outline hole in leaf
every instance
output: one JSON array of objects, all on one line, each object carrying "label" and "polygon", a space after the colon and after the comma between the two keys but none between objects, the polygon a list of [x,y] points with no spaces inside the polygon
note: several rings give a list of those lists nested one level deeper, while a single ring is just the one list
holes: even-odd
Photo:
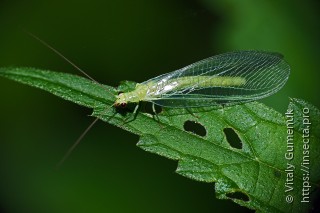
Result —
[{"label": "hole in leaf", "polygon": [[162,112],[162,107],[158,106],[159,105],[154,105],[155,111],[155,113],[152,107],[153,103],[149,102],[142,102],[141,104],[141,108],[142,112],[143,112],[153,115],[158,114]]},{"label": "hole in leaf", "polygon": [[184,130],[187,131],[191,132],[195,134],[203,137],[206,136],[207,133],[205,127],[201,124],[198,122],[188,120],[188,121],[185,122],[183,128],[184,126]]},{"label": "hole in leaf", "polygon": [[228,198],[241,200],[247,202],[250,200],[249,198],[245,193],[237,191],[238,192],[227,193],[226,195]]},{"label": "hole in leaf", "polygon": [[280,178],[281,177],[281,173],[279,171],[275,170],[274,171],[274,176],[278,178]]},{"label": "hole in leaf", "polygon": [[225,134],[228,144],[229,143],[231,147],[238,149],[242,149],[242,142],[239,137],[237,133],[231,128],[224,128],[224,130],[223,130]]}]

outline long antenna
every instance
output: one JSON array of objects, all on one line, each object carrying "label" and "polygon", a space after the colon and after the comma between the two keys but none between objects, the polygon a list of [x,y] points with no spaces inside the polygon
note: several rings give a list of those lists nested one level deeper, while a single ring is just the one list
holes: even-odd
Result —
[{"label": "long antenna", "polygon": [[[80,68],[76,65],[70,60],[57,50],[34,34],[24,29],[23,29],[27,34],[37,40],[42,44],[51,50],[79,71],[85,76],[91,80],[102,88],[106,91],[113,95],[113,94],[104,87],[97,81]],[[60,167],[70,155],[75,148],[81,141],[88,132],[94,125],[99,119],[99,117],[97,117],[85,130],[79,137],[76,141],[69,149],[65,154],[58,164],[57,164],[56,168],[59,169]],[[107,107],[106,111],[108,109]],[[112,104],[111,107],[113,106]]]},{"label": "long antenna", "polygon": [[97,117],[85,130],[79,137],[76,141],[69,149],[65,154],[58,164],[57,164],[56,168],[59,169],[61,166],[70,155],[78,144],[79,144],[84,137],[88,132],[94,125],[99,119],[99,117]]},{"label": "long antenna", "polygon": [[109,93],[113,95],[113,94],[104,87],[96,80],[88,74],[83,70],[76,65],[69,59],[63,55],[63,54],[43,40],[39,38],[39,37],[28,31],[24,29],[23,29],[27,34],[37,40],[46,47],[53,51],[55,53],[60,57],[63,59],[80,72],[85,76],[91,80],[102,88]]},{"label": "long antenna", "polygon": [[[101,117],[100,116],[96,118],[95,119],[85,130],[79,137],[76,141],[69,149],[65,154],[58,164],[57,163],[56,167],[58,170],[61,166],[70,155],[78,144],[79,144],[84,137],[88,132]],[[104,109],[101,114],[102,114],[112,107],[113,106],[115,105],[112,105]]]},{"label": "long antenna", "polygon": [[52,50],[55,53],[66,61],[80,72],[91,80],[99,84],[98,82],[84,71],[76,65],[70,60],[64,56],[64,55],[47,43],[35,35],[30,32],[26,31],[25,31],[26,33],[40,42],[45,46]]}]

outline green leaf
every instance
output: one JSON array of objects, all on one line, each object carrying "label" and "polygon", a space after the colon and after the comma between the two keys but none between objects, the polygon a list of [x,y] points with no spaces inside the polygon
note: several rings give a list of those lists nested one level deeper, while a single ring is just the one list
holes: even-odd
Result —
[{"label": "green leaf", "polygon": [[[46,71],[30,68],[1,68],[0,72],[1,76],[42,89],[73,102],[93,109],[93,115],[101,119],[140,136],[140,140],[137,145],[144,150],[178,161],[177,173],[184,176],[195,180],[207,182],[215,182],[216,196],[221,199],[229,199],[243,206],[262,212],[306,212],[313,204],[300,202],[306,198],[302,196],[303,189],[308,190],[306,194],[311,202],[319,188],[320,172],[319,168],[320,156],[319,121],[320,115],[319,110],[307,102],[297,99],[292,99],[289,105],[288,111],[293,113],[294,122],[290,125],[290,115],[286,117],[261,103],[255,102],[217,109],[203,108],[190,110],[186,109],[173,109],[165,108],[157,117],[141,111],[134,116],[131,111],[119,110],[111,107],[115,100],[117,92],[114,88],[105,85],[101,85],[84,78],[68,74]],[[205,136],[197,135],[197,131],[186,131],[186,121],[192,121],[195,127],[205,129]],[[118,89],[122,91],[127,91],[134,88],[134,82],[124,82]],[[241,140],[241,148],[236,148],[231,145],[233,140],[226,129],[234,133],[234,140]],[[286,202],[286,197],[291,195],[295,200],[291,203]],[[293,141],[288,140],[291,126],[293,133]],[[291,150],[294,157],[290,159],[285,157]],[[291,171],[287,166],[292,164],[295,168]]]}]

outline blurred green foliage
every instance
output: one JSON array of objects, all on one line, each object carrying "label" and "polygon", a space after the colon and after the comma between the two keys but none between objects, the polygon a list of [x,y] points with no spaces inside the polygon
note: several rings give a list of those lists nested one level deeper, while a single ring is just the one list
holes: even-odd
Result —
[{"label": "blurred green foliage", "polygon": [[[316,93],[319,89],[319,31],[319,2],[298,0],[268,1],[205,0],[201,1],[182,0],[128,1],[48,1],[32,0],[23,2],[5,0],[0,2],[0,66],[27,66],[72,73],[79,73],[63,60],[23,32],[23,28],[37,35],[56,48],[100,82],[115,86],[122,80],[141,82],[150,78],[182,67],[198,60],[223,52],[240,49],[256,49],[282,52],[292,69],[288,83],[280,92],[262,102],[284,113],[288,102],[288,97],[295,97],[304,99],[320,107],[320,98]],[[4,212],[183,212],[212,212],[219,209],[240,212],[249,211],[229,201],[223,201],[215,199],[212,185],[189,180],[173,173],[177,163],[145,152],[134,146],[139,138],[114,127],[101,122],[94,127],[59,171],[55,171],[54,167],[68,148],[89,124],[93,118],[87,117],[91,112],[36,89],[28,87],[0,78],[1,103],[0,108],[0,205]]]}]

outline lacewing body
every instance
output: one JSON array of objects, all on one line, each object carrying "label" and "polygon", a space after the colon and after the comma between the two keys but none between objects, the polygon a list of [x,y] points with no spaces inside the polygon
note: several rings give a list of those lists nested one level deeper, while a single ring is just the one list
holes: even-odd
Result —
[{"label": "lacewing body", "polygon": [[278,53],[259,51],[237,51],[222,54],[208,58],[192,64],[183,68],[151,79],[142,83],[136,85],[136,87],[133,91],[119,94],[114,104],[116,106],[126,106],[127,103],[137,103],[141,101],[148,101],[161,106],[175,108],[181,108],[211,106],[220,105],[220,104],[229,105],[248,102],[263,98],[272,95],[282,88],[288,79],[290,72],[290,67],[283,59],[282,55]]}]

